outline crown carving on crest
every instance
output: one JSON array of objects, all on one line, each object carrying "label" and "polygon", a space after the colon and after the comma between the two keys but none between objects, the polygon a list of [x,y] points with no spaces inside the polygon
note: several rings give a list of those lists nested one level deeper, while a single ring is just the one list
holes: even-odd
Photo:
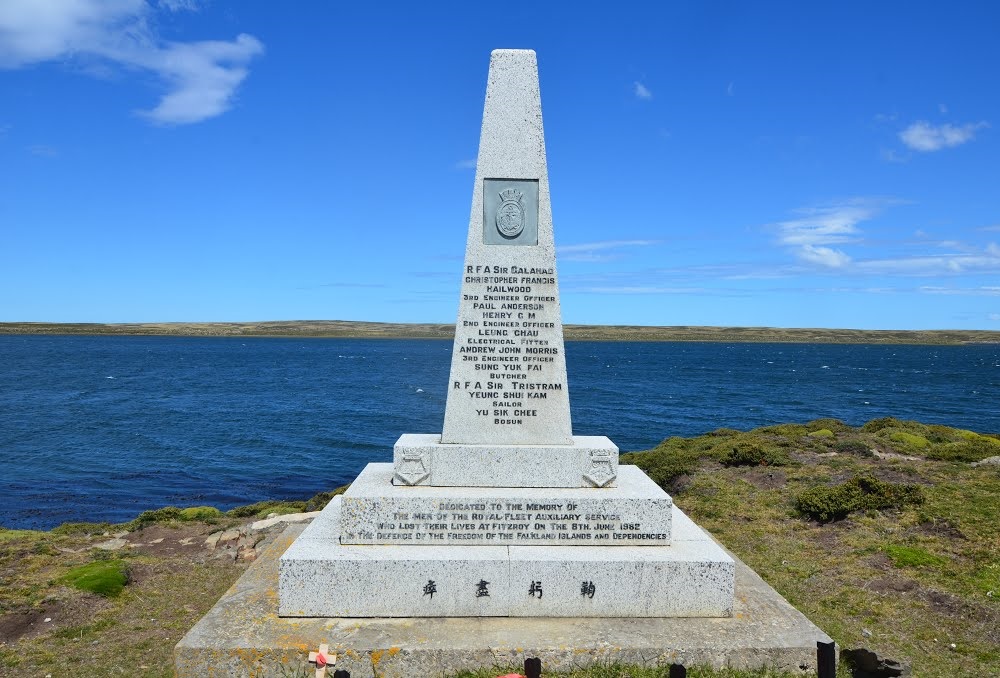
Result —
[{"label": "crown carving on crest", "polygon": [[515,201],[520,203],[523,196],[523,192],[517,190],[516,188],[510,187],[499,193],[499,195],[503,202]]}]

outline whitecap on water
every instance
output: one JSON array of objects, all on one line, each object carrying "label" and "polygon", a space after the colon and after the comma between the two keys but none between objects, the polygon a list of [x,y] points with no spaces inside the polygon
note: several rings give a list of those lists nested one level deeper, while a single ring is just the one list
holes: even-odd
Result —
[{"label": "whitecap on water", "polygon": [[418,393],[423,393],[424,391],[423,389],[419,388],[417,388],[416,391]]}]

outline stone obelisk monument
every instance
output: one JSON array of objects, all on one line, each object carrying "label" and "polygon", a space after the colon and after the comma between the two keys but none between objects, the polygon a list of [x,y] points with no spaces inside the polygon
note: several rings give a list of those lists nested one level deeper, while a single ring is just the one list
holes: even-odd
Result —
[{"label": "stone obelisk monument", "polygon": [[686,529],[674,538],[674,518],[687,522],[668,495],[635,466],[618,466],[618,448],[606,437],[572,435],[551,210],[536,60],[533,51],[497,50],[491,58],[443,429],[442,433],[402,435],[394,446],[394,464],[369,464],[343,497],[333,501],[280,558],[279,614],[306,617],[443,617],[466,616],[617,617],[727,617],[733,608],[734,562],[698,529]]},{"label": "stone obelisk monument", "polygon": [[817,666],[816,642],[832,642],[744,565],[733,560],[673,504],[670,497],[635,466],[618,465],[618,450],[608,438],[572,435],[538,79],[534,51],[499,50],[492,53],[443,430],[439,433],[403,434],[394,446],[394,463],[370,463],[342,497],[336,497],[308,527],[292,526],[273,544],[174,649],[179,678],[225,675],[285,676],[299,669],[324,673],[332,663],[359,676],[429,676],[540,657],[547,671],[615,661],[663,668],[674,663],[799,669]]}]

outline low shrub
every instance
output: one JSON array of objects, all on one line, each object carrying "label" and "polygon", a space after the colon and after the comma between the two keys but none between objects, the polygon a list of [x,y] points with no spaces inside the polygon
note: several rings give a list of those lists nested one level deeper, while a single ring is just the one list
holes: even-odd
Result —
[{"label": "low shrub", "polygon": [[666,488],[675,480],[684,475],[692,473],[699,467],[700,463],[698,457],[682,450],[672,449],[661,444],[661,446],[648,451],[623,454],[620,459],[620,463],[627,464],[634,464],[644,471],[652,480],[660,486]]},{"label": "low shrub", "polygon": [[194,521],[213,522],[219,519],[223,514],[219,509],[209,506],[199,506],[186,508],[181,510],[178,517],[183,521]]},{"label": "low shrub", "polygon": [[322,510],[334,496],[342,495],[351,486],[348,484],[339,487],[329,492],[323,492],[317,494],[308,500],[305,504],[304,510],[308,512]]},{"label": "low shrub", "polygon": [[62,577],[61,581],[75,588],[107,597],[115,597],[119,595],[128,581],[127,567],[125,561],[115,559],[113,560],[100,560],[73,568]]},{"label": "low shrub", "polygon": [[837,452],[847,454],[863,457],[873,457],[874,455],[868,444],[862,440],[856,439],[839,440],[834,444],[834,448]]},{"label": "low shrub", "polygon": [[136,518],[125,526],[129,531],[134,531],[152,523],[167,522],[175,520],[180,520],[181,509],[171,506],[154,510],[144,511]]},{"label": "low shrub", "polygon": [[988,457],[1000,455],[1000,441],[992,438],[974,434],[975,438],[964,437],[962,441],[935,446],[924,455],[929,459],[944,461],[969,462],[979,461]]},{"label": "low shrub", "polygon": [[884,417],[880,418],[874,419],[862,425],[861,430],[870,433],[874,433],[887,428],[898,428],[904,425],[904,421],[891,417]]},{"label": "low shrub", "polygon": [[910,505],[918,505],[923,503],[925,499],[922,488],[916,485],[891,483],[880,480],[870,474],[860,474],[841,484],[831,487],[815,487],[800,493],[795,500],[795,508],[805,516],[823,522],[841,519],[853,512],[873,510],[898,509]]},{"label": "low shrub", "polygon": [[813,431],[808,434],[809,437],[818,438],[831,438],[835,436],[834,432],[829,429],[824,428],[817,430]]},{"label": "low shrub", "polygon": [[307,502],[299,501],[290,502],[273,500],[267,500],[252,504],[231,509],[225,514],[231,517],[241,518],[254,517],[265,517],[270,513],[287,513],[302,512],[305,508]]},{"label": "low shrub", "polygon": [[723,459],[722,463],[727,466],[779,466],[788,464],[788,457],[776,450],[765,448],[755,442],[741,441],[736,443]]},{"label": "low shrub", "polygon": [[928,439],[923,436],[903,431],[893,431],[888,436],[891,441],[900,443],[908,447],[921,449],[926,448],[930,445]]}]

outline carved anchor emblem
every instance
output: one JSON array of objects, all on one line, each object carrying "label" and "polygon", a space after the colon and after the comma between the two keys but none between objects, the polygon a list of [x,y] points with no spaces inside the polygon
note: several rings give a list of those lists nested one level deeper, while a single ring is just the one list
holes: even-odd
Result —
[{"label": "carved anchor emblem", "polygon": [[597,487],[604,487],[616,478],[616,474],[611,465],[611,456],[609,452],[597,450],[599,451],[592,451],[590,457],[590,469],[584,474],[584,478]]},{"label": "carved anchor emblem", "polygon": [[429,476],[429,459],[425,460],[425,452],[417,450],[404,450],[402,460],[395,472],[395,477],[403,483],[407,485],[415,485]]}]

